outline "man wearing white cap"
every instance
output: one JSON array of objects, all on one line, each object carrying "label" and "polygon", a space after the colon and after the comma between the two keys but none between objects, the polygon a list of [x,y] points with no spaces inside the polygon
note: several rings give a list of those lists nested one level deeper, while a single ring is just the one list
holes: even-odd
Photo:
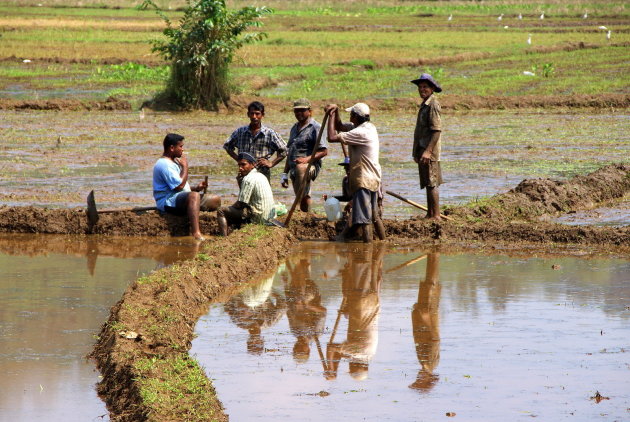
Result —
[{"label": "man wearing white cap", "polygon": [[370,110],[368,104],[358,103],[345,110],[350,112],[350,123],[343,123],[340,118],[337,105],[331,104],[326,107],[326,112],[330,113],[327,132],[329,142],[339,142],[349,147],[350,164],[349,177],[349,191],[352,196],[352,231],[362,227],[362,233],[363,241],[367,243],[372,241],[372,222],[378,218],[378,193],[381,182],[381,168],[379,162],[379,138],[376,128],[370,121]]}]

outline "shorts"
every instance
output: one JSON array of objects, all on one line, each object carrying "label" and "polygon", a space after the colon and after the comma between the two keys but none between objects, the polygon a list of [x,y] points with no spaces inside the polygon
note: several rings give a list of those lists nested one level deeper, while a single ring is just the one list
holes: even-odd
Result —
[{"label": "shorts", "polygon": [[175,215],[180,216],[187,216],[187,207],[186,203],[188,197],[191,192],[181,192],[176,195],[175,200],[175,207],[165,206],[165,212]]},{"label": "shorts", "polygon": [[242,224],[246,224],[250,222],[250,212],[249,208],[238,209],[232,206],[218,208],[217,217],[224,217],[229,225],[233,225],[239,227],[239,229]]},{"label": "shorts", "polygon": [[437,187],[443,183],[440,161],[432,161],[428,164],[418,163],[419,174],[420,178],[420,188],[430,187],[433,188]]},{"label": "shorts", "polygon": [[373,217],[378,216],[378,194],[369,190],[364,188],[360,188],[353,194],[352,201],[352,225],[359,224],[371,224],[373,221]]},{"label": "shorts", "polygon": [[[309,171],[310,175],[309,180],[303,194],[304,197],[309,196],[310,198],[311,188],[311,181],[315,180],[319,172],[316,166],[312,165]],[[298,182],[297,175],[297,166],[290,171],[289,176],[292,182],[293,189],[295,194],[297,195],[301,186],[301,182]],[[302,164],[304,167],[304,172],[308,164]]]}]

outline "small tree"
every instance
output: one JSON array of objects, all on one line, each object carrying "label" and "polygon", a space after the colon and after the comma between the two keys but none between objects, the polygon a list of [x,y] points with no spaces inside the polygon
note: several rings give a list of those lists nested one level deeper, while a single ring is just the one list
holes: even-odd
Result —
[{"label": "small tree", "polygon": [[221,102],[227,106],[230,97],[229,68],[235,53],[243,45],[259,41],[267,35],[263,32],[244,33],[248,28],[263,26],[258,18],[273,11],[266,7],[245,7],[239,10],[228,10],[224,0],[187,0],[187,6],[181,19],[179,27],[174,27],[169,19],[157,6],[153,0],[144,0],[142,8],[153,7],[166,23],[163,33],[167,37],[166,41],[158,40],[153,42],[153,51],[161,54],[166,60],[171,62],[171,72],[169,81],[165,91],[160,97],[183,108],[199,108],[216,110]]}]

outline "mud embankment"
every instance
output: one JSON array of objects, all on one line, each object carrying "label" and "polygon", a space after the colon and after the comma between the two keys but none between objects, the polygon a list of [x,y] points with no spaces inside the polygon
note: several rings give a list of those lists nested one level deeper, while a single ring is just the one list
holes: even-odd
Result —
[{"label": "mud embankment", "polygon": [[242,284],[251,281],[253,274],[263,274],[276,267],[296,240],[286,230],[257,226],[249,226],[227,238],[220,238],[204,243],[196,258],[157,271],[134,282],[127,290],[120,301],[112,308],[110,318],[103,326],[92,354],[103,377],[98,389],[100,396],[106,401],[112,421],[227,420],[213,387],[202,369],[188,354],[197,320],[208,311],[211,301],[224,299]]},{"label": "mud embankment", "polygon": [[[418,218],[384,221],[389,239],[413,239],[436,242],[540,242],[630,246],[630,226],[620,227],[569,226],[545,221],[545,217],[592,208],[601,203],[623,197],[630,189],[630,166],[618,164],[605,167],[585,176],[577,176],[567,181],[558,181],[547,179],[530,179],[522,181],[518,186],[508,192],[465,206],[447,208],[444,212],[450,215],[452,221],[431,222]],[[90,232],[85,211],[81,209],[50,209],[34,207],[0,207],[0,232],[72,234],[86,234]],[[188,234],[188,219],[169,215],[161,216],[153,211],[140,214],[128,211],[118,213],[102,214],[98,223],[91,232],[96,234],[126,236],[182,236]],[[320,217],[307,217],[297,215],[288,229],[293,235],[301,239],[320,239],[333,240],[340,228]],[[217,233],[216,216],[212,213],[201,213],[201,232],[208,234]]]}]

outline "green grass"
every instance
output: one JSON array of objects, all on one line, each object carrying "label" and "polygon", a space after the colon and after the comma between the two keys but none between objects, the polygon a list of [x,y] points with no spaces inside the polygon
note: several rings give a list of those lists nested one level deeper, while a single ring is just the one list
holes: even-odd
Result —
[{"label": "green grass", "polygon": [[[573,94],[628,93],[630,77],[626,69],[630,54],[625,43],[630,43],[630,26],[627,21],[628,12],[624,2],[583,1],[570,3],[555,1],[420,2],[412,4],[391,0],[360,2],[273,2],[269,3],[277,12],[264,20],[269,37],[261,43],[240,49],[233,67],[232,77],[244,95],[276,98],[285,101],[305,96],[315,100],[334,99],[338,101],[361,99],[415,98],[416,94],[407,82],[423,70],[441,70],[439,77],[446,94],[511,96],[527,94],[569,95]],[[161,37],[162,23],[154,13],[131,8],[15,7],[29,2],[19,1],[0,2],[1,30],[0,58],[15,56],[15,61],[5,62],[0,70],[0,92],[18,81],[26,92],[19,98],[36,95],[39,99],[62,95],[59,90],[67,88],[69,96],[102,100],[110,96],[125,98],[137,106],[160,90],[168,77],[168,70],[160,58],[151,53],[150,40]],[[541,67],[552,64],[555,72],[548,78],[523,76],[523,71]],[[572,51],[560,51],[566,46],[580,42],[601,47]],[[613,29],[613,45],[605,40],[605,33],[596,28],[602,23]],[[183,1],[162,1],[163,6],[180,7]],[[536,17],[542,9],[549,18],[542,22]],[[108,6],[129,6],[129,3],[113,1]],[[77,5],[71,1],[56,1],[54,5]],[[525,42],[529,33],[534,34],[531,48]],[[501,12],[506,15],[501,24],[495,19]],[[23,58],[33,59],[26,67],[20,63]],[[586,21],[580,17],[587,10],[591,17]],[[169,12],[176,22],[181,13]],[[526,16],[520,22],[515,17],[519,12]],[[444,18],[454,14],[453,25]],[[239,7],[246,3],[240,0],[231,3]],[[122,60],[122,65],[103,64]],[[583,74],[589,74],[588,84],[583,81]],[[100,6],[99,2],[89,2],[85,5]],[[543,46],[547,51],[533,52]],[[52,66],[50,60],[61,62]]]}]

